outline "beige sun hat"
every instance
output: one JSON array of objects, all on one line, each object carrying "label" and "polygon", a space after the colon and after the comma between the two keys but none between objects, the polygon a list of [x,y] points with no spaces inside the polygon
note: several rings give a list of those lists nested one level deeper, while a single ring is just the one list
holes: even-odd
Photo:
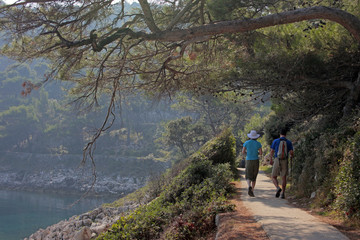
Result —
[{"label": "beige sun hat", "polygon": [[258,135],[257,132],[255,130],[251,130],[249,134],[246,135],[251,139],[256,139],[260,137],[259,133]]}]

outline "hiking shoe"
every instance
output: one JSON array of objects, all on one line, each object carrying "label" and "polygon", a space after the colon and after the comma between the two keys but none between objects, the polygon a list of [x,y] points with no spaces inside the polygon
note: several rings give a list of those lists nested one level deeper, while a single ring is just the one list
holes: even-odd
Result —
[{"label": "hiking shoe", "polygon": [[282,193],[281,195],[281,199],[285,199],[285,193]]},{"label": "hiking shoe", "polygon": [[282,190],[283,189],[279,188],[278,189],[275,196],[277,199],[279,197]]},{"label": "hiking shoe", "polygon": [[248,191],[248,195],[252,197],[254,197],[254,194],[252,190],[252,187],[249,187]]}]

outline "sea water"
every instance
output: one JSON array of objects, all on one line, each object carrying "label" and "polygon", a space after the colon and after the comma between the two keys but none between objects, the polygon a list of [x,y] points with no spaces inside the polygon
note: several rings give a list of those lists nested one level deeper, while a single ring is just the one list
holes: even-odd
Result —
[{"label": "sea water", "polygon": [[79,215],[100,206],[102,204],[114,201],[117,197],[88,197],[81,199],[78,203],[71,207],[73,203],[80,199],[80,196],[75,195],[55,194],[34,193],[15,191],[8,191],[0,190],[0,240],[19,240],[29,236],[41,228],[45,229],[46,227],[67,219],[74,215]]}]

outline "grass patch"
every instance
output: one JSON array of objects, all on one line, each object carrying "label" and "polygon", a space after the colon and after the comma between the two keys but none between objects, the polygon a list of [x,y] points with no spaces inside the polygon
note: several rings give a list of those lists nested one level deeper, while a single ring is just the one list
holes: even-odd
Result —
[{"label": "grass patch", "polygon": [[265,166],[260,166],[259,170],[264,172],[268,177],[270,177],[272,172],[272,166],[264,165]]}]

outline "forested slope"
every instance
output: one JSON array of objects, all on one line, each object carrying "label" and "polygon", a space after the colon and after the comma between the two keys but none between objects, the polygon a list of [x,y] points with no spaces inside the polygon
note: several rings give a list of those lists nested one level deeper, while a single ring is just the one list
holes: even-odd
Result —
[{"label": "forested slope", "polygon": [[235,149],[235,140],[230,130],[226,130],[217,137],[208,142],[198,151],[186,159],[174,166],[158,180],[153,182],[144,190],[149,202],[127,215],[125,215],[106,233],[97,238],[100,239],[205,239],[207,235],[215,228],[215,215],[220,212],[232,210],[232,206],[227,203],[226,198],[232,190],[232,186],[229,182],[236,176]]},{"label": "forested slope", "polygon": [[[217,213],[233,210],[233,206],[226,200],[233,190],[233,186],[230,182],[236,177],[235,148],[235,141],[232,132],[228,129],[209,141],[195,153],[188,157],[183,159],[159,177],[149,182],[146,186],[111,204],[107,204],[91,212],[76,216],[49,227],[44,230],[42,229],[32,235],[30,239],[44,237],[72,239],[88,239],[95,235],[99,239],[204,239],[215,230],[215,217]],[[130,211],[120,212],[130,207]]]},{"label": "forested slope", "polygon": [[313,207],[320,207],[337,217],[352,221],[356,224],[360,218],[360,153],[359,149],[360,145],[360,112],[356,112],[348,117],[335,122],[319,118],[295,127],[290,136],[295,142],[295,158],[293,159],[292,188],[297,196],[309,198],[313,197]]},{"label": "forested slope", "polygon": [[[14,59],[25,61],[37,59],[48,59],[51,71],[37,84],[26,82],[24,95],[41,93],[35,91],[38,86],[57,80],[66,83],[73,100],[84,110],[102,106],[102,119],[97,121],[92,113],[82,121],[96,124],[93,134],[85,134],[82,128],[73,128],[72,121],[56,122],[62,118],[58,117],[44,129],[60,139],[67,139],[71,146],[55,146],[56,152],[72,151],[71,145],[88,142],[84,157],[92,161],[95,150],[105,149],[118,154],[129,151],[159,158],[178,160],[189,155],[213,136],[228,126],[232,126],[239,146],[249,130],[254,129],[264,135],[268,146],[277,137],[280,129],[286,127],[289,131],[289,138],[294,141],[296,156],[294,160],[292,183],[299,196],[307,197],[314,192],[321,205],[326,206],[347,217],[358,219],[359,200],[358,151],[358,126],[360,99],[360,60],[359,37],[360,1],[346,0],[327,1],[309,0],[249,1],[227,0],[185,1],[179,0],[158,2],[139,0],[139,5],[125,14],[125,1],[81,1],[81,7],[74,1],[58,1],[48,0],[35,5],[36,1],[24,1],[0,8],[1,30],[7,33],[3,35],[9,42],[0,51]],[[4,110],[1,137],[9,130],[9,136],[20,136],[21,141],[14,143],[12,138],[3,144],[18,147],[35,148],[29,145],[32,139],[39,139],[39,125],[44,125],[29,107],[21,106]],[[143,131],[138,131],[132,123],[143,118],[123,110],[137,100],[138,93],[154,99],[176,99],[175,108],[183,113],[173,118],[168,118],[157,128],[150,124],[142,124]],[[80,132],[81,139],[68,139],[54,130],[57,126]],[[117,153],[116,146],[109,144],[101,145],[101,135],[126,147]],[[17,132],[12,120],[13,113],[20,115],[19,126],[26,130]],[[257,107],[270,103],[273,111],[271,115]],[[119,126],[113,125],[114,115],[125,121]],[[141,142],[148,146],[144,151],[136,146]],[[146,141],[145,134],[155,141]],[[34,106],[42,106],[41,101]],[[60,111],[48,111],[56,114]]]}]

